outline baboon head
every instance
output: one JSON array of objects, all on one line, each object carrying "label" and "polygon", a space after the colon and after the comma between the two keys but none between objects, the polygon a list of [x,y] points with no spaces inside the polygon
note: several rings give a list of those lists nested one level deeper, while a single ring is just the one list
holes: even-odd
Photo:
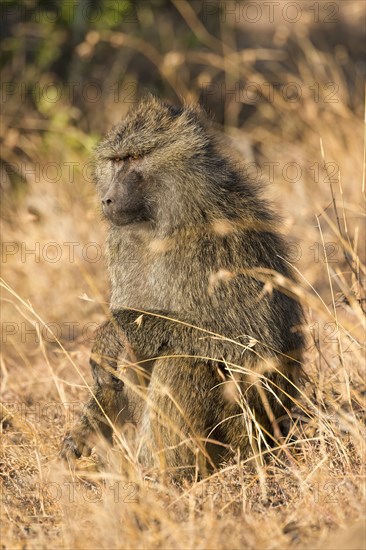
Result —
[{"label": "baboon head", "polygon": [[[158,223],[164,213],[174,211],[175,222],[178,222],[180,212],[193,220],[192,213],[186,210],[197,210],[200,194],[204,197],[203,176],[206,172],[207,163],[212,162],[210,151],[212,139],[201,111],[195,107],[174,107],[150,96],[133,108],[124,120],[113,128],[97,147],[95,178],[104,215],[113,225],[122,226],[148,221]],[[192,178],[197,180],[197,186],[187,184]],[[196,199],[191,201],[193,193]]]}]

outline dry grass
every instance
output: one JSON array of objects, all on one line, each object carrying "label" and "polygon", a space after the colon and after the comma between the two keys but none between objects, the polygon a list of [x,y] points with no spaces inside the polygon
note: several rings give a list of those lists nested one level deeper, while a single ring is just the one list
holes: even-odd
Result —
[{"label": "dry grass", "polygon": [[[302,30],[296,38],[300,53],[295,72],[280,70],[275,79],[284,83],[297,82],[303,92],[301,102],[291,103],[275,92],[273,101],[261,101],[242,129],[238,123],[235,101],[227,100],[225,132],[245,158],[262,165],[264,179],[268,179],[270,163],[276,163],[269,190],[283,215],[294,265],[300,276],[296,291],[306,307],[308,342],[304,365],[309,378],[294,412],[296,444],[288,442],[287,449],[250,469],[246,463],[229,464],[210,478],[181,487],[144,478],[122,441],[117,440],[114,449],[100,449],[91,459],[82,459],[72,471],[58,460],[59,445],[68,423],[79,414],[91,380],[88,363],[93,328],[106,317],[108,284],[102,256],[93,262],[96,248],[86,246],[91,242],[103,247],[103,228],[99,222],[92,185],[85,183],[83,169],[96,139],[76,127],[68,116],[69,104],[58,105],[56,117],[45,108],[42,116],[16,128],[6,116],[2,135],[6,161],[41,167],[39,178],[28,171],[25,184],[11,190],[10,180],[4,180],[2,235],[4,249],[2,302],[3,342],[1,391],[3,406],[1,475],[2,491],[2,548],[313,548],[325,545],[331,532],[357,524],[359,529],[354,548],[361,548],[361,533],[365,515],[365,303],[364,207],[365,193],[363,142],[363,102],[359,84],[347,81],[342,62],[315,48]],[[204,35],[212,56],[201,53],[202,75],[223,64],[228,85],[239,76],[258,83],[267,80],[255,67],[256,51],[252,51],[252,60],[238,66],[238,51],[227,51],[224,57],[214,51],[216,46]],[[337,103],[324,101],[324,88],[330,82],[338,83]],[[57,163],[63,171],[58,182],[42,170],[49,163]],[[171,64],[168,81],[179,87],[180,66]],[[288,162],[296,162],[302,176],[292,183],[293,172],[284,172]],[[315,102],[310,86],[318,82],[323,98]],[[75,162],[75,178],[72,182],[65,162]],[[123,47],[123,35],[111,37]],[[185,14],[190,25],[195,24],[189,11]],[[113,113],[119,108],[111,102]]]}]

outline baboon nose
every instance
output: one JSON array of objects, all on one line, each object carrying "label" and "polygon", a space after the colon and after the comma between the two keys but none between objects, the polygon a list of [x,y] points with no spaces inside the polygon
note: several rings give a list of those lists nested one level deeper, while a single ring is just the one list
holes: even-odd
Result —
[{"label": "baboon nose", "polygon": [[113,200],[107,197],[104,197],[102,200],[103,207],[104,206],[108,206],[112,204]]}]

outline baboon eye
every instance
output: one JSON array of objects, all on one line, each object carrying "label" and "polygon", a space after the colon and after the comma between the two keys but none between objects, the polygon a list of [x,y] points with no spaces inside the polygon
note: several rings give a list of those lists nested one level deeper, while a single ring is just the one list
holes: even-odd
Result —
[{"label": "baboon eye", "polygon": [[131,160],[139,160],[141,157],[138,155],[127,155],[124,157],[118,156],[112,157],[111,161],[112,160],[115,163],[119,163]]}]

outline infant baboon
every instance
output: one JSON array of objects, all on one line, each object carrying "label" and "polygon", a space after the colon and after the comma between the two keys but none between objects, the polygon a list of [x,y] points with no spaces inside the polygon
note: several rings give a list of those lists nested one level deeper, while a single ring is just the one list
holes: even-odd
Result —
[{"label": "infant baboon", "polygon": [[167,470],[189,472],[197,468],[203,474],[238,452],[243,459],[267,445],[276,444],[280,435],[280,421],[287,414],[299,375],[303,338],[301,333],[302,313],[300,305],[292,296],[293,276],[286,258],[285,244],[278,232],[276,218],[260,195],[258,187],[246,179],[225,152],[198,107],[170,107],[154,97],[148,97],[129,113],[125,120],[113,128],[97,148],[95,179],[105,217],[109,223],[107,254],[111,284],[111,319],[100,327],[92,353],[91,362],[95,382],[94,393],[79,424],[65,437],[63,456],[78,456],[90,450],[89,438],[97,430],[111,441],[113,423],[137,425],[142,457],[146,464]]}]

